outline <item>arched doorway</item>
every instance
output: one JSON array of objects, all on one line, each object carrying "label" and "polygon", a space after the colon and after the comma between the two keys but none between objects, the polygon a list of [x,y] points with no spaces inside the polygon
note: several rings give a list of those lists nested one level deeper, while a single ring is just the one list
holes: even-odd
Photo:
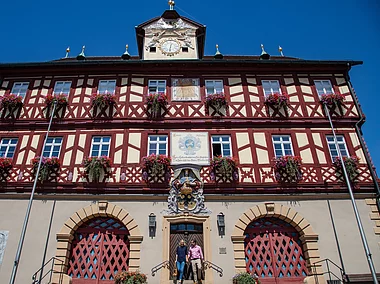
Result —
[{"label": "arched doorway", "polygon": [[244,232],[244,242],[246,269],[248,273],[255,273],[259,276],[261,283],[274,283],[278,284],[287,283],[303,283],[303,279],[307,276],[308,272],[305,259],[303,255],[302,246],[297,230],[290,224],[278,218],[272,217],[267,217],[254,220],[247,226]]},{"label": "arched doorway", "polygon": [[114,278],[118,272],[128,270],[129,264],[129,256],[130,248],[128,236],[130,231],[119,221],[109,217],[95,217],[82,224],[74,233],[68,266],[68,274],[72,279],[73,284],[114,284]]}]

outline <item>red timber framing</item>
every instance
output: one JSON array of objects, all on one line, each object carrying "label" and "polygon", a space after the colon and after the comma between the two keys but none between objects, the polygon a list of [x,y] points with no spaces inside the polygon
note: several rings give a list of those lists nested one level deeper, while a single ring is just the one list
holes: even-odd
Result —
[{"label": "red timber framing", "polygon": [[[1,119],[0,125],[4,130],[12,126],[12,131],[1,133],[1,137],[19,137],[16,154],[7,183],[0,186],[0,191],[30,191],[32,183],[30,159],[42,151],[32,143],[36,138],[40,148],[48,122],[44,114],[45,108],[44,99],[47,94],[52,93],[56,81],[72,81],[68,107],[62,120],[54,122],[51,135],[64,137],[60,157],[62,164],[57,182],[48,182],[39,185],[38,191],[86,192],[91,191],[126,192],[167,192],[167,185],[149,186],[142,181],[140,162],[129,162],[128,149],[138,152],[140,160],[147,152],[147,134],[169,134],[171,130],[190,129],[200,131],[207,131],[211,134],[231,134],[233,156],[237,157],[240,177],[237,182],[217,183],[211,181],[208,167],[202,168],[201,175],[205,183],[205,192],[234,192],[237,188],[250,193],[281,193],[285,189],[274,181],[271,161],[274,156],[271,134],[286,134],[292,137],[294,154],[299,155],[305,150],[310,151],[312,162],[304,162],[302,166],[303,179],[297,186],[288,187],[286,191],[305,192],[345,191],[345,185],[336,181],[325,136],[330,134],[329,125],[320,105],[313,80],[330,79],[336,93],[344,94],[346,99],[339,113],[333,113],[337,133],[344,135],[351,156],[362,150],[350,140],[355,133],[354,126],[359,120],[359,112],[347,85],[346,76],[349,70],[347,63],[355,65],[361,62],[319,62],[276,57],[265,63],[254,57],[232,57],[227,61],[217,61],[207,58],[197,61],[142,61],[133,59],[127,62],[114,58],[106,58],[95,61],[90,58],[80,64],[72,59],[61,60],[47,64],[32,64],[0,65],[1,80],[0,92],[9,94],[14,82],[29,82],[29,89],[24,100],[24,105],[18,119]],[[85,183],[81,176],[83,169],[79,157],[89,156],[92,135],[111,135],[110,159],[114,161],[110,175],[97,185]],[[150,120],[146,115],[145,97],[149,79],[166,79],[169,102],[167,112],[162,119]],[[116,105],[111,117],[94,118],[90,100],[91,95],[97,92],[98,81],[106,79],[116,79]],[[262,80],[278,80],[283,93],[289,94],[290,98],[287,117],[269,115],[264,102]],[[225,117],[207,115],[204,108],[205,92],[205,80],[223,80],[225,95],[228,101],[228,111]],[[194,102],[176,102],[171,100],[171,80],[178,77],[199,78],[201,100]],[[365,161],[361,161],[359,169],[361,179],[356,185],[357,192],[372,192],[372,181]],[[252,163],[239,162],[240,151],[250,149]],[[236,135],[243,132],[248,133],[249,144],[238,146]],[[141,145],[131,144],[128,137],[135,133],[141,133]],[[264,133],[267,146],[260,145],[253,137],[257,132]],[[296,136],[301,133],[307,137],[308,143],[298,146]],[[262,150],[268,151],[267,163],[260,161],[257,153]],[[117,134],[123,137],[121,146],[115,144]],[[321,146],[314,143],[315,135],[319,135]],[[115,162],[115,154],[118,150],[122,157]],[[326,161],[318,161],[322,151]],[[65,160],[66,155],[70,150],[71,157]],[[79,143],[84,136],[85,143]]]}]

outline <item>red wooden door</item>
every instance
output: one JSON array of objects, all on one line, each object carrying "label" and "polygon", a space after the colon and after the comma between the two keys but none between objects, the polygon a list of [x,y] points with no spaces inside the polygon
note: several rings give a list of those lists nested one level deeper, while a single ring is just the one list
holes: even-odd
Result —
[{"label": "red wooden door", "polygon": [[308,272],[303,254],[298,232],[289,224],[277,218],[262,218],[251,223],[245,230],[245,246],[246,268],[249,273],[255,273],[259,276],[261,283],[273,283],[277,284],[290,283],[303,283],[303,279],[307,276]]},{"label": "red wooden door", "polygon": [[114,278],[119,271],[128,271],[129,255],[129,249],[128,230],[119,222],[111,218],[96,218],[90,220],[84,224],[76,231],[72,245],[71,253],[69,262],[68,275],[72,277],[73,284],[114,284]]}]

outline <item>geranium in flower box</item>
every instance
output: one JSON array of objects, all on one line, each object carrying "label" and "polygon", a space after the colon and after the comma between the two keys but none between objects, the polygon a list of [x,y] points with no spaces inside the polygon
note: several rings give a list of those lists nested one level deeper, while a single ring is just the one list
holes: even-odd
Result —
[{"label": "geranium in flower box", "polygon": [[50,106],[54,104],[56,101],[57,105],[58,106],[67,106],[68,102],[68,96],[65,94],[48,94],[45,99],[45,102],[46,106]]},{"label": "geranium in flower box", "polygon": [[210,107],[213,107],[216,111],[216,112],[220,114],[219,109],[220,111],[222,107],[228,108],[228,103],[226,98],[224,94],[222,93],[214,93],[216,94],[211,94],[207,95],[205,102],[205,104],[206,112],[208,113]]},{"label": "geranium in flower box", "polygon": [[143,180],[147,182],[149,179],[149,177],[157,177],[164,176],[166,181],[169,181],[171,176],[170,166],[171,160],[171,158],[165,155],[159,154],[161,155],[152,154],[146,157],[143,157],[142,162],[142,172]]},{"label": "geranium in flower box", "polygon": [[336,94],[330,93],[332,94],[322,94],[320,97],[320,101],[321,103],[326,105],[330,107],[336,106],[341,104],[344,102],[345,96],[341,94]]},{"label": "geranium in flower box", "polygon": [[233,284],[259,284],[261,283],[257,275],[256,274],[252,275],[247,272],[242,272],[233,276],[232,281]]},{"label": "geranium in flower box", "polygon": [[[343,161],[348,175],[351,182],[354,182],[357,178],[359,174],[358,169],[360,158],[356,156],[352,156],[350,157],[343,157]],[[339,157],[336,157],[333,163],[334,166],[336,171],[337,177],[343,180],[344,180],[344,176],[342,163]]]},{"label": "geranium in flower box", "polygon": [[106,156],[103,156],[99,157],[88,157],[84,159],[82,164],[84,168],[84,172],[86,176],[87,176],[94,182],[98,182],[102,174],[102,173],[107,174],[109,173],[109,169],[111,168],[111,159]]},{"label": "geranium in flower box", "polygon": [[168,100],[166,95],[167,94],[159,92],[161,93],[151,93],[146,96],[147,111],[148,116],[152,118],[157,118],[161,116],[161,112],[162,110],[166,110],[168,104]]},{"label": "geranium in flower box", "polygon": [[211,180],[216,180],[216,175],[221,175],[223,180],[232,180],[237,181],[239,177],[238,173],[237,164],[234,158],[232,157],[225,157],[220,155],[218,156],[214,156],[211,160],[210,170]]},{"label": "geranium in flower box", "polygon": [[265,102],[264,102],[266,105],[278,108],[287,106],[289,102],[289,97],[287,94],[277,93],[271,93],[273,94],[268,94],[265,99]]},{"label": "geranium in flower box", "polygon": [[108,93],[100,94],[97,93],[92,95],[90,100],[93,107],[96,107],[102,109],[109,106],[114,106],[116,103],[116,96],[113,94]]},{"label": "geranium in flower box", "polygon": [[3,157],[0,157],[0,181],[5,181],[8,176],[9,172],[12,168],[12,159]]},{"label": "geranium in flower box", "polygon": [[5,94],[2,98],[1,96],[0,108],[3,109],[13,109],[19,107],[21,107],[23,104],[23,97],[15,94]]},{"label": "geranium in flower box", "polygon": [[299,156],[286,155],[281,157],[274,159],[274,168],[275,178],[278,182],[287,183],[297,183],[302,180],[301,164],[302,160]]},{"label": "geranium in flower box", "polygon": [[119,272],[115,277],[114,282],[116,284],[143,284],[147,283],[147,276],[144,274],[140,272],[136,271],[137,272],[125,271],[121,271],[123,272]]},{"label": "geranium in flower box", "polygon": [[31,162],[33,166],[33,175],[36,176],[40,159],[42,159],[41,164],[40,170],[38,178],[41,182],[46,181],[54,174],[57,175],[57,173],[60,167],[60,162],[58,158],[56,157],[49,158],[45,157],[36,157],[31,160]]}]

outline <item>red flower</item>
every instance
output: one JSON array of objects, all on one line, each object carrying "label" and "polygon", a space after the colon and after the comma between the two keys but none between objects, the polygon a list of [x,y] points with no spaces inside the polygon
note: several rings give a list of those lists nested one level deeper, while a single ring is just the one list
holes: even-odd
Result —
[{"label": "red flower", "polygon": [[323,104],[327,104],[325,105],[331,106],[336,104],[343,103],[345,96],[341,94],[336,94],[330,93],[332,94],[322,94],[320,97],[320,102]]},{"label": "red flower", "polygon": [[55,102],[57,102],[58,105],[67,105],[68,103],[68,96],[65,94],[57,94],[51,95],[53,94],[48,94],[45,99],[45,103],[47,106],[51,105]]},{"label": "red flower", "polygon": [[12,94],[5,94],[4,96],[0,98],[0,108],[4,108],[22,106],[23,104],[23,97],[18,95]]},{"label": "red flower", "polygon": [[273,93],[274,94],[269,94],[265,99],[265,104],[278,107],[285,106],[287,106],[289,101],[289,97],[287,94]]}]

